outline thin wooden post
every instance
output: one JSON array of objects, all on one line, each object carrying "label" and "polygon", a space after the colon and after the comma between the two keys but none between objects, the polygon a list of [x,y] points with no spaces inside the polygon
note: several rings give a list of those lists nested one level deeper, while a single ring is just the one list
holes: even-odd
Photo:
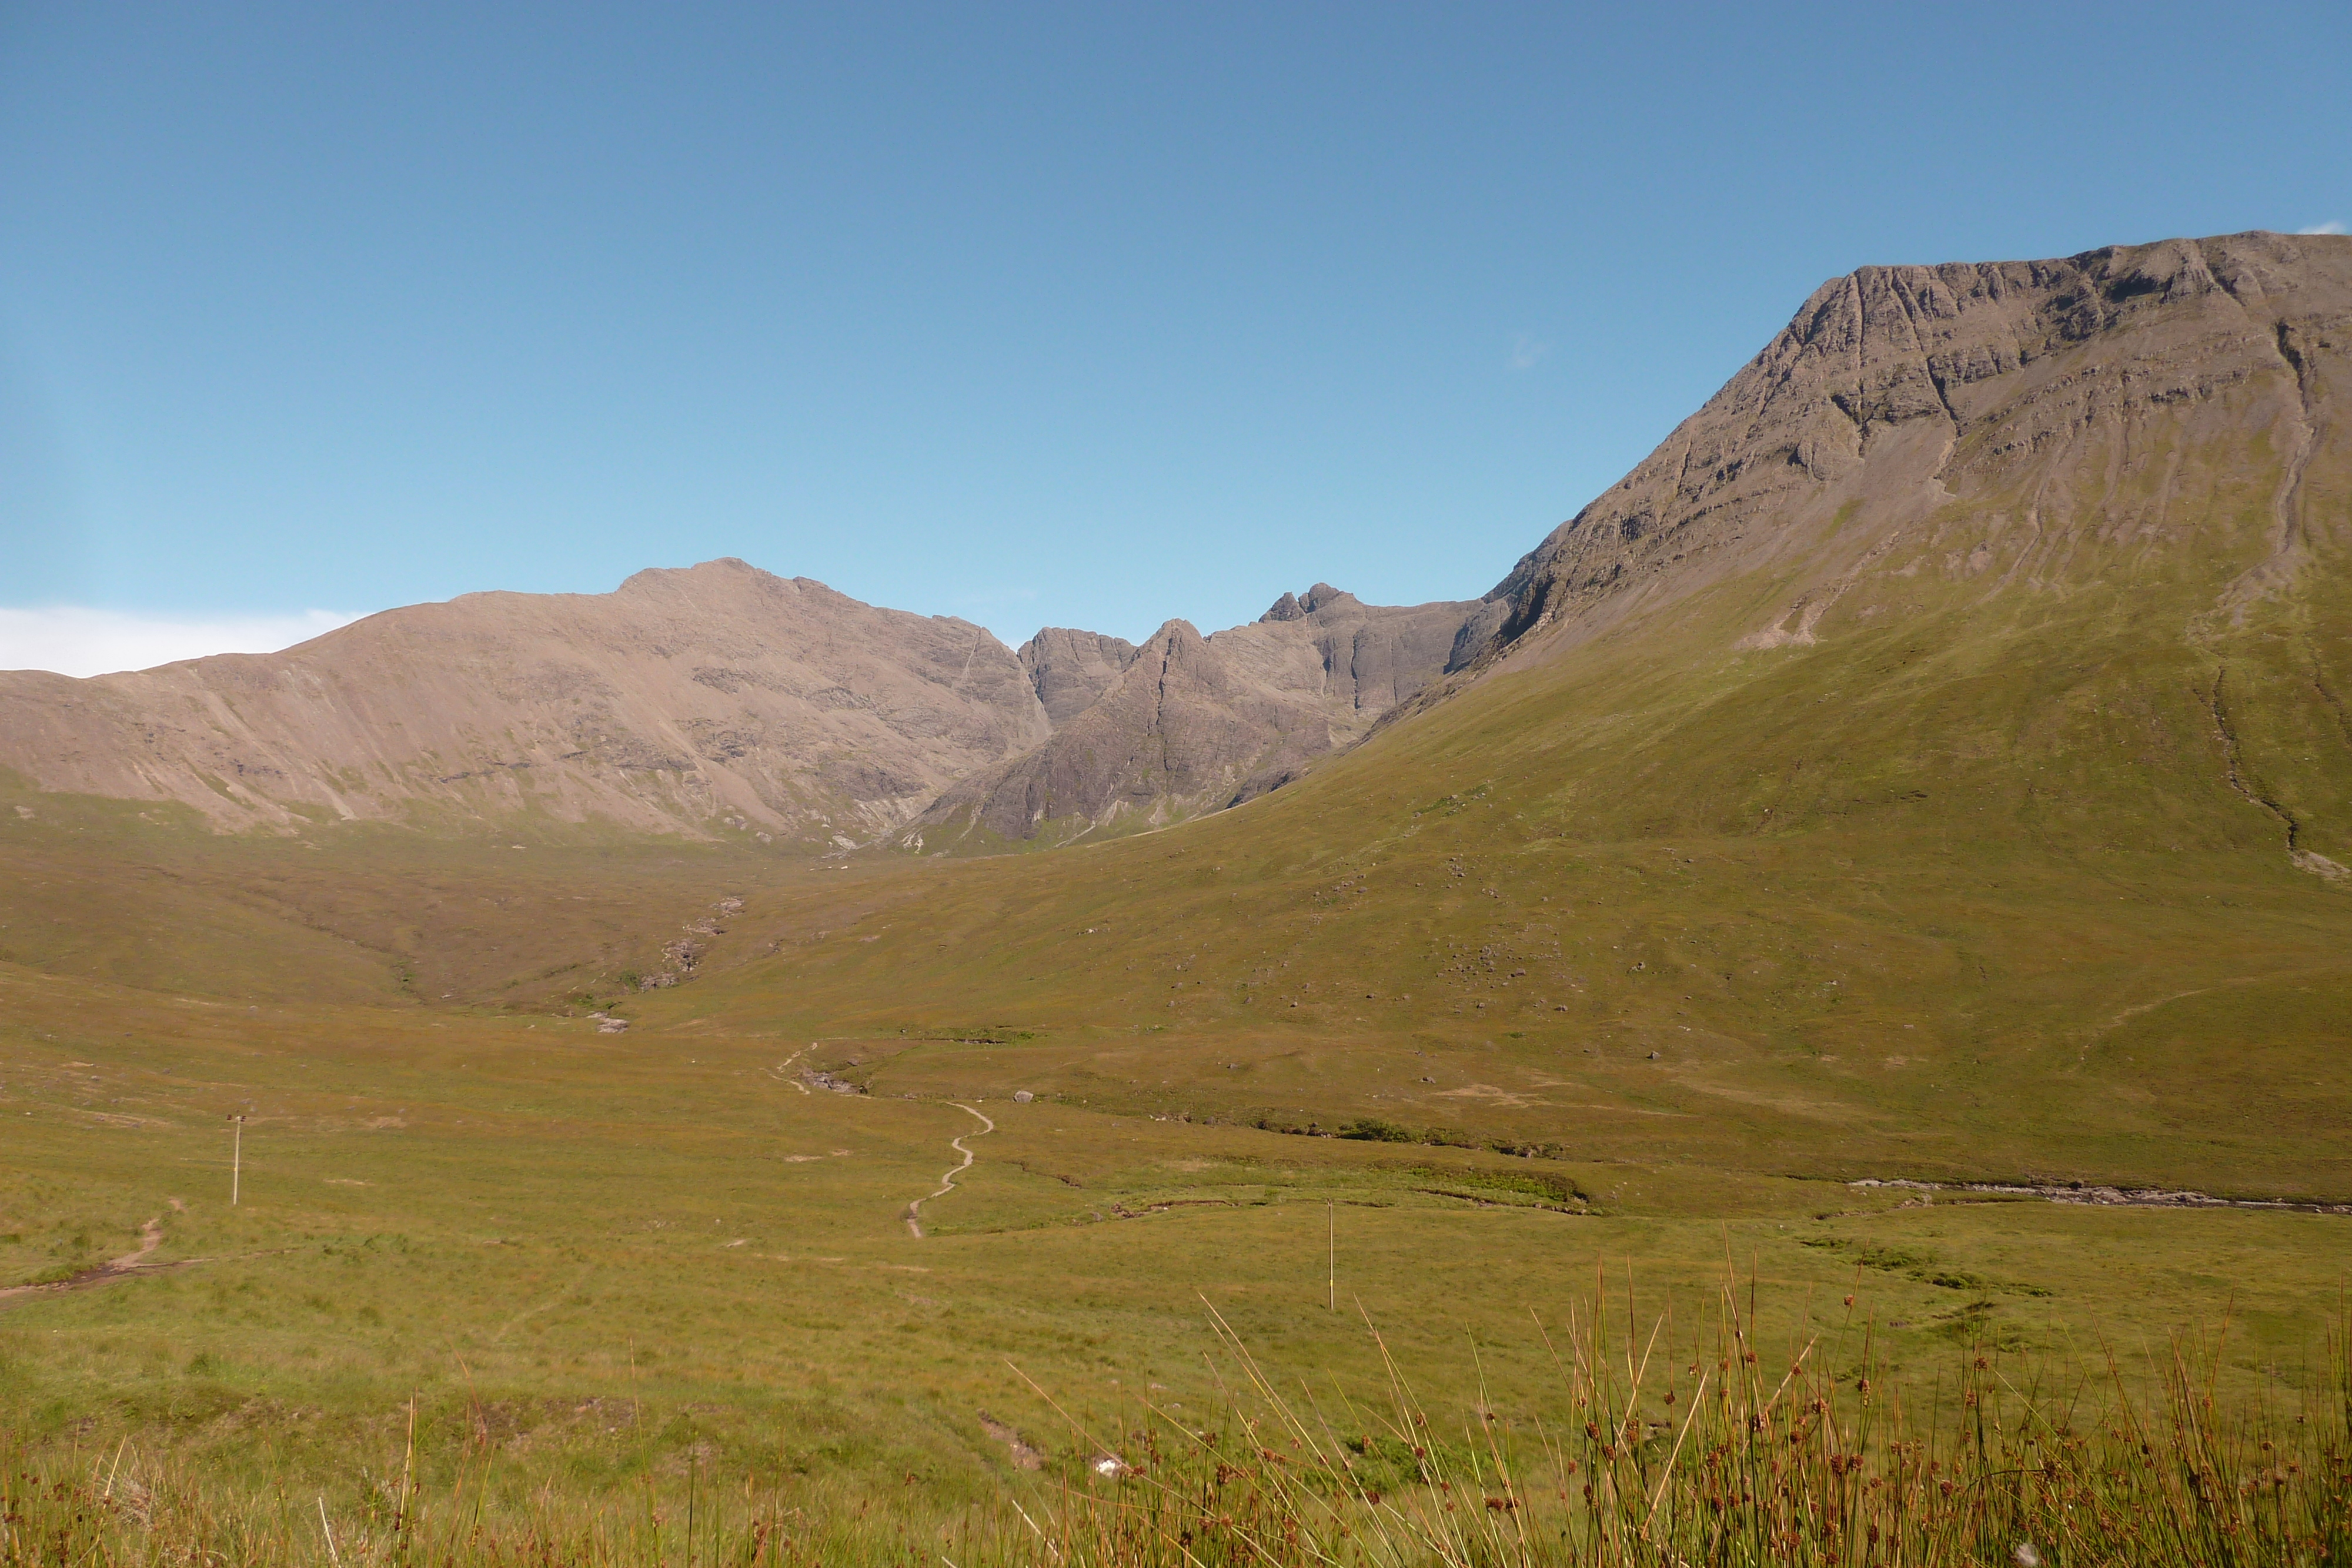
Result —
[{"label": "thin wooden post", "polygon": [[1327,1286],[1328,1310],[1336,1312],[1336,1199],[1327,1198]]},{"label": "thin wooden post", "polygon": [[240,1198],[241,1182],[241,1134],[244,1116],[238,1113],[234,1119],[235,1125],[233,1155],[232,1207],[237,1206]]}]

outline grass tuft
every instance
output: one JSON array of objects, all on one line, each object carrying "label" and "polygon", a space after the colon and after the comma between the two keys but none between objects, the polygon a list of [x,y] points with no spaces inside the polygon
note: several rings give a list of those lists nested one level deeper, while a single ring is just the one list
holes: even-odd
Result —
[{"label": "grass tuft", "polygon": [[1843,1323],[1785,1346],[1759,1343],[1756,1282],[1727,1281],[1710,1309],[1686,1320],[1636,1310],[1631,1289],[1604,1281],[1556,1325],[1530,1324],[1554,1371],[1548,1393],[1524,1408],[1497,1407],[1479,1375],[1435,1404],[1414,1386],[1367,1316],[1381,1385],[1361,1394],[1276,1374],[1212,1307],[1221,1405],[1205,1421],[1151,1401],[1104,1426],[1037,1390],[1066,1431],[1043,1469],[959,1509],[835,1477],[732,1475],[715,1449],[688,1442],[683,1475],[651,1469],[596,1483],[499,1484],[498,1448],[469,1422],[456,1467],[426,1489],[413,1411],[401,1459],[338,1499],[222,1484],[122,1442],[113,1451],[64,1456],[0,1436],[0,1567],[188,1563],[475,1568],[490,1564],[951,1564],[955,1568],[1549,1568],[1550,1564],[2044,1565],[2326,1565],[2352,1562],[2352,1315],[2330,1333],[2326,1377],[2292,1404],[2268,1390],[2221,1392],[2226,1326],[2175,1337],[2143,1379],[2111,1354],[2076,1364],[1969,1348],[1933,1373],[1900,1375],[1880,1356],[1874,1323],[1847,1300]]}]

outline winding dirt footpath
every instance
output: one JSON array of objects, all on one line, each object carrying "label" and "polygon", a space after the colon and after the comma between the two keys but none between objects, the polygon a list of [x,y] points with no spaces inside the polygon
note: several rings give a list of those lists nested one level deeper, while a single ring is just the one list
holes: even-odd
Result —
[{"label": "winding dirt footpath", "polygon": [[122,1278],[179,1266],[175,1264],[146,1266],[143,1261],[158,1248],[163,1237],[160,1218],[148,1219],[141,1228],[142,1243],[135,1251],[82,1270],[60,1281],[0,1288],[0,1311],[37,1296],[97,1287]]},{"label": "winding dirt footpath", "polygon": [[956,1187],[956,1177],[974,1165],[976,1156],[964,1142],[964,1138],[983,1135],[997,1129],[992,1119],[971,1106],[954,1103],[982,1124],[978,1131],[961,1135],[951,1140],[951,1145],[963,1155],[961,1163],[942,1175],[942,1184],[938,1189],[909,1204],[904,1217],[910,1233],[918,1239],[925,1235],[919,1224],[919,1212],[922,1204],[947,1194]]}]

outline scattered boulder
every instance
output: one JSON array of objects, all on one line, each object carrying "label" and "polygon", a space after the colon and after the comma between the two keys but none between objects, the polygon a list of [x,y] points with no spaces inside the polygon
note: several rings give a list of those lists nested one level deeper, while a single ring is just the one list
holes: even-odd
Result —
[{"label": "scattered boulder", "polygon": [[823,1071],[811,1069],[803,1071],[803,1077],[807,1082],[833,1092],[852,1095],[863,1095],[868,1092],[866,1087]]}]

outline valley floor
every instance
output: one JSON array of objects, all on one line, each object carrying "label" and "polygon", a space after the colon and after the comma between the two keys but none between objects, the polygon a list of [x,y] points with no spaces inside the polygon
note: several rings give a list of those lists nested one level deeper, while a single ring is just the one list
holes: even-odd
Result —
[{"label": "valley floor", "polygon": [[[1931,1405],[1974,1354],[2059,1380],[2115,1364],[2146,1388],[2180,1333],[2217,1337],[2228,1384],[2288,1400],[2320,1385],[2352,1218],[2325,1213],[2105,1207],[1622,1159],[1595,1161],[1284,1132],[1107,1110],[1054,1095],[1016,1103],[1003,1046],[792,1039],[681,1023],[604,1035],[587,1019],[223,1005],[12,971],[0,1054],[0,1281],[59,1285],[0,1298],[0,1385],[16,1439],[43,1453],[144,1454],[244,1488],[355,1506],[407,1460],[451,1477],[483,1450],[499,1455],[499,1489],[672,1487],[691,1472],[959,1506],[1021,1478],[1038,1455],[1081,1458],[1147,1404],[1210,1419],[1238,1374],[1216,1321],[1282,1378],[1377,1399],[1385,1347],[1434,1412],[1557,1421],[1564,1388],[1547,1341],[1606,1306],[1642,1333],[1700,1337],[1734,1279],[1761,1345],[1853,1366],[1867,1351]],[[246,1116],[238,1205],[229,1206],[232,1115]],[[972,1161],[942,1193],[961,1138]]]}]

